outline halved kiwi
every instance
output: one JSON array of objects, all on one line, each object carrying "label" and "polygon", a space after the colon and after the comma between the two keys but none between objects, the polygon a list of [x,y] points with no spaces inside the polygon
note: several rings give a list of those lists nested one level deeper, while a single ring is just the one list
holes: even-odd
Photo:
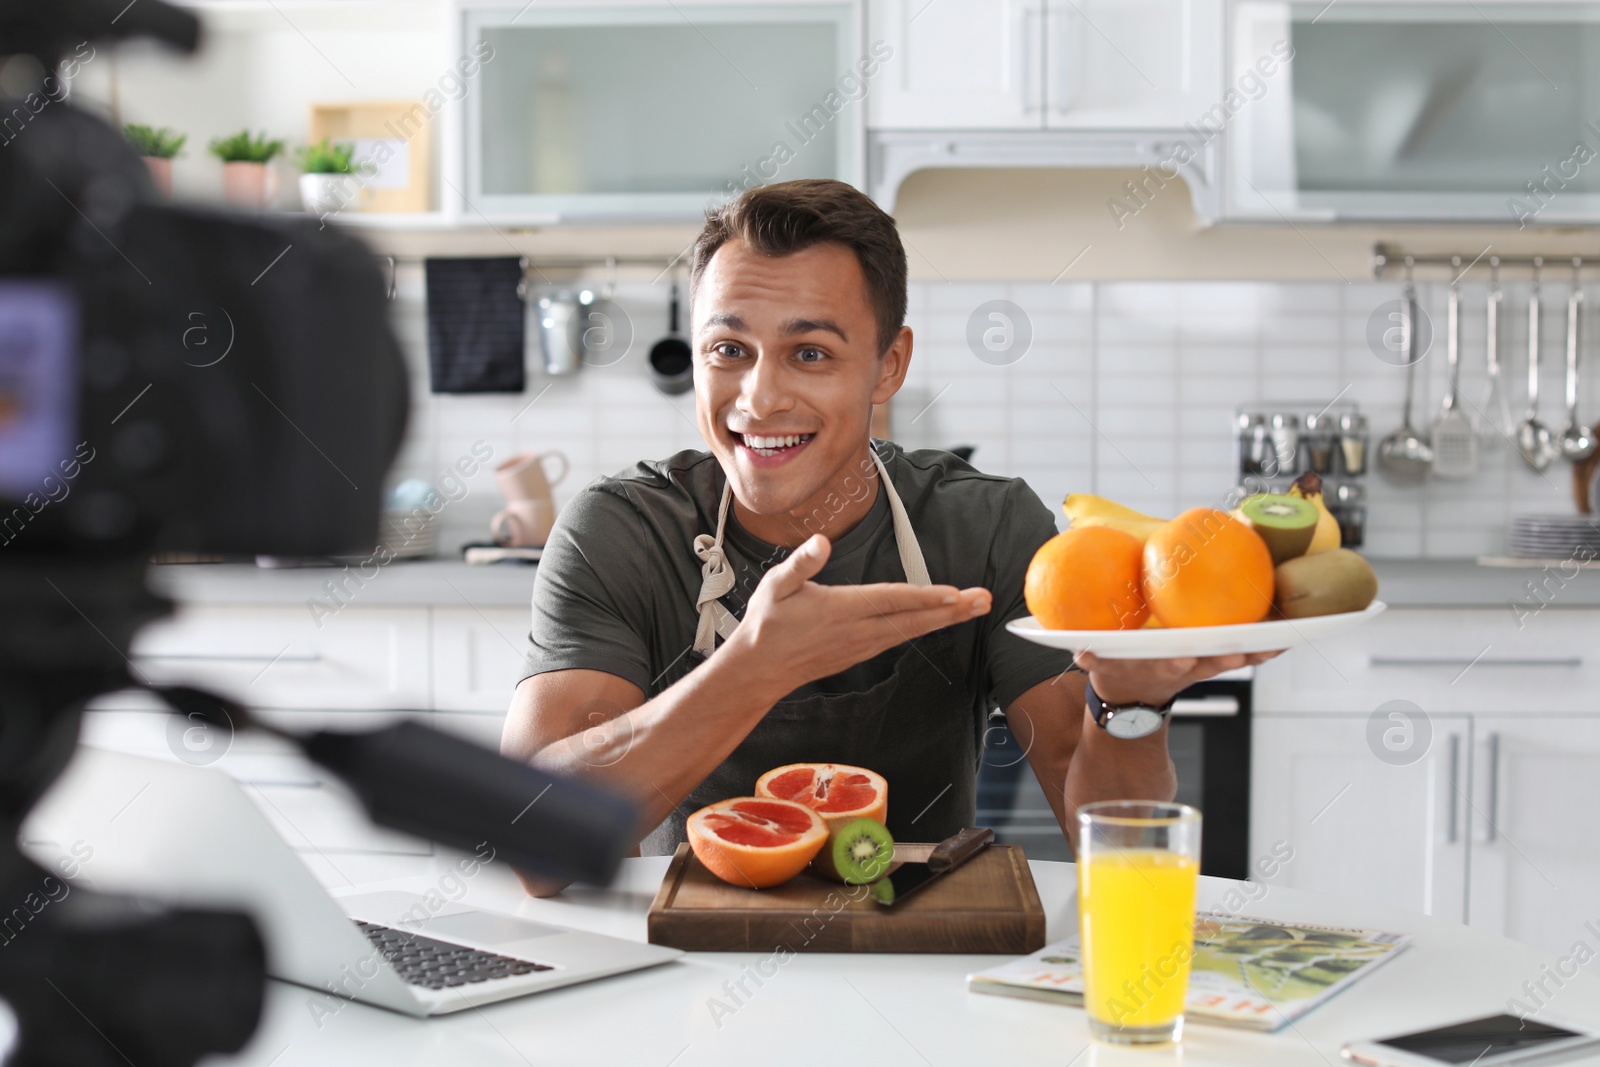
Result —
[{"label": "halved kiwi", "polygon": [[871,818],[860,817],[841,824],[832,830],[830,837],[812,863],[818,874],[853,885],[874,883],[884,875],[892,862],[894,848],[892,836],[883,824]]},{"label": "halved kiwi", "polygon": [[1303,555],[1313,540],[1320,515],[1319,510],[1313,502],[1293,496],[1272,494],[1259,494],[1248,498],[1236,510],[1235,515],[1250,526],[1265,541],[1275,565]]}]

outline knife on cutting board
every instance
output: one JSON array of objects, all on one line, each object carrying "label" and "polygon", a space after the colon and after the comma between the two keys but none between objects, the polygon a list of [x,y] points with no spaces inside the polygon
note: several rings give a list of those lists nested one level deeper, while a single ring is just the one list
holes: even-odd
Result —
[{"label": "knife on cutting board", "polygon": [[[872,897],[882,905],[893,906],[931,882],[955,869],[993,843],[994,833],[991,828],[966,828],[932,847],[924,860],[907,860],[872,885]],[[914,853],[915,846],[905,846],[905,851]]]}]

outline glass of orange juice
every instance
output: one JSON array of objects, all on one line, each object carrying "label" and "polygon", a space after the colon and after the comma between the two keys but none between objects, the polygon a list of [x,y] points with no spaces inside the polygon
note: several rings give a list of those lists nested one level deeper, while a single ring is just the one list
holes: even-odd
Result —
[{"label": "glass of orange juice", "polygon": [[1078,808],[1079,838],[1077,857],[1082,972],[1091,1037],[1117,1045],[1163,1044],[1181,1040],[1184,1005],[1192,956],[1201,833],[1201,812],[1186,805],[1149,801],[1104,801]]}]

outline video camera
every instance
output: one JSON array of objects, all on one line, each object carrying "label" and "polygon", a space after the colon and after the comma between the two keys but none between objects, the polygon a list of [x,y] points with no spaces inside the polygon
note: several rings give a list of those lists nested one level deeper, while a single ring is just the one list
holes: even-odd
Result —
[{"label": "video camera", "polygon": [[[201,37],[194,15],[156,0],[0,0],[0,422],[0,673],[0,921],[23,907],[49,874],[17,849],[21,821],[73,756],[83,707],[94,696],[136,685],[128,660],[136,630],[174,607],[146,587],[146,564],[154,553],[323,556],[372,551],[386,472],[401,444],[408,405],[408,376],[386,317],[385,285],[372,253],[356,239],[306,217],[237,214],[160,202],[144,167],[116,130],[71,103],[56,75],[64,58],[84,43],[147,37],[191,53]],[[248,915],[169,909],[82,890],[36,915],[25,934],[0,948],[0,998],[19,1021],[13,1063],[188,1065],[206,1053],[239,1050],[255,1029],[264,990],[264,947]],[[309,756],[346,778],[377,822],[468,849],[487,838],[514,867],[555,877],[606,883],[636,838],[637,812],[624,800],[410,724],[365,735],[317,734],[294,738]],[[240,729],[252,725],[248,710],[213,694],[174,687],[157,691],[177,710]],[[551,792],[527,818],[518,818],[547,786]]]}]

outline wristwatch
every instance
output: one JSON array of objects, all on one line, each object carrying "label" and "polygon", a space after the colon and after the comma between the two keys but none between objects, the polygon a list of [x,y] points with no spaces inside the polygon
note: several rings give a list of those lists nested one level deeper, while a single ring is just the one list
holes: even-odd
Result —
[{"label": "wristwatch", "polygon": [[1113,736],[1122,739],[1135,739],[1147,736],[1155,732],[1161,727],[1172,707],[1176,697],[1159,707],[1143,703],[1134,703],[1122,705],[1108,705],[1095,692],[1091,683],[1086,682],[1084,694],[1088,711],[1096,724]]}]

